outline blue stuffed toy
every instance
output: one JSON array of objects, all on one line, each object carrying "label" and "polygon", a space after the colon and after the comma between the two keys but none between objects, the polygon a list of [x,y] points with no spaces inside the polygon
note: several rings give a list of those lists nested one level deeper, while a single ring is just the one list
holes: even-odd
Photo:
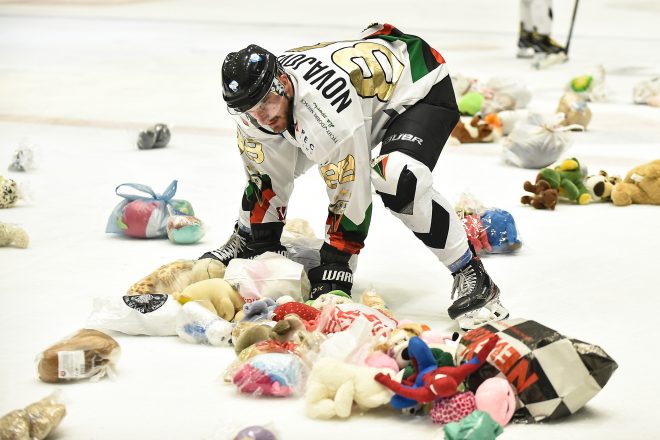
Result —
[{"label": "blue stuffed toy", "polygon": [[481,221],[488,236],[488,240],[491,246],[491,253],[509,253],[515,251],[521,247],[522,243],[518,238],[518,232],[512,215],[507,211],[497,208],[492,208],[485,211],[481,217]]}]

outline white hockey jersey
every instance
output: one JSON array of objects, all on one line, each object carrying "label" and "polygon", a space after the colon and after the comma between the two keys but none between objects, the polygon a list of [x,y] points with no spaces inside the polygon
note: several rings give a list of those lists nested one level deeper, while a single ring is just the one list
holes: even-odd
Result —
[{"label": "white hockey jersey", "polygon": [[424,97],[433,86],[448,75],[443,57],[417,36],[404,34],[392,26],[376,24],[369,27],[361,40],[329,42],[288,50],[277,59],[289,76],[294,86],[293,111],[293,133],[285,132],[281,135],[270,135],[237,118],[238,143],[249,178],[259,190],[258,202],[250,212],[241,212],[240,220],[243,224],[285,221],[287,203],[293,189],[293,179],[316,163],[325,182],[329,200],[326,242],[338,249],[350,253],[358,253],[363,246],[369,226],[371,211],[371,150],[380,143],[389,123],[398,115]]}]

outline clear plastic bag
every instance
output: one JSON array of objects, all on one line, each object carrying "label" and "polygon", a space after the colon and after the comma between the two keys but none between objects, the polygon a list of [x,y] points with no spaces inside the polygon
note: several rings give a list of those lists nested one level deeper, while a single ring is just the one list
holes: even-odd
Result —
[{"label": "clear plastic bag", "polygon": [[232,381],[241,393],[262,396],[287,397],[293,395],[299,395],[303,392],[306,376],[306,368],[298,356],[290,353],[267,353],[254,356],[240,366],[233,376]]},{"label": "clear plastic bag", "polygon": [[563,118],[563,114],[557,114],[547,117],[533,113],[523,120],[517,122],[512,131],[503,141],[503,157],[505,161],[519,167],[535,169],[540,169],[548,166],[558,160],[561,155],[572,143],[572,139],[567,131],[579,127],[574,125],[562,126],[561,122]]},{"label": "clear plastic bag", "polygon": [[31,146],[27,140],[22,140],[19,146],[12,154],[10,163],[7,170],[19,172],[26,172],[35,170],[38,166],[39,160],[39,153],[35,147]]},{"label": "clear plastic bag", "polygon": [[93,310],[86,322],[86,327],[104,330],[112,330],[131,335],[171,336],[176,334],[176,320],[181,308],[180,304],[171,295],[163,294],[142,294],[140,295],[127,295],[122,297],[100,298],[95,298],[93,302]]},{"label": "clear plastic bag", "polygon": [[[106,225],[106,232],[141,238],[159,238],[167,236],[167,222],[170,215],[195,215],[189,201],[173,199],[177,189],[177,180],[173,180],[161,196],[148,186],[134,183],[127,183],[117,186],[115,190],[117,195],[124,198],[113,210]],[[124,193],[119,190],[123,187],[127,187],[144,194],[142,195]]]},{"label": "clear plastic bag", "polygon": [[18,226],[18,225],[0,222],[0,247],[5,247],[5,246],[21,248],[27,248],[29,241],[29,237],[25,230]]},{"label": "clear plastic bag", "polygon": [[235,286],[242,298],[248,303],[264,298],[276,299],[285,295],[291,296],[295,301],[302,302],[309,298],[310,284],[303,266],[279,254],[267,252],[251,260],[235,258],[230,261],[226,269],[224,277],[225,281]]},{"label": "clear plastic bag", "polygon": [[37,356],[36,361],[39,378],[45,382],[65,382],[84,379],[98,380],[107,374],[110,375],[114,374],[114,366],[119,359],[121,350],[118,343],[110,336],[102,332],[91,329],[82,329],[73,335],[49,347]]},{"label": "clear plastic bag", "polygon": [[231,323],[221,318],[196,301],[189,301],[183,305],[177,318],[176,333],[186,342],[208,344],[215,346],[229,346],[231,341],[231,335],[233,327]]},{"label": "clear plastic bag", "polygon": [[0,439],[7,440],[43,440],[57,427],[66,414],[66,409],[59,397],[59,392],[56,392],[36,402],[31,404],[24,409],[13,411],[0,418]]},{"label": "clear plastic bag", "polygon": [[633,102],[636,104],[650,104],[653,99],[657,99],[660,95],[660,77],[656,77],[649,80],[644,80],[639,82],[635,84],[633,91]]}]

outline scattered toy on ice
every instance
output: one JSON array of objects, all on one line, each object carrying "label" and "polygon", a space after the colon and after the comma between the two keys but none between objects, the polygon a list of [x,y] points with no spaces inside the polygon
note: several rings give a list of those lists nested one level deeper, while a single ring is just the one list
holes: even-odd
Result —
[{"label": "scattered toy on ice", "polygon": [[5,247],[5,246],[21,248],[27,248],[29,241],[29,237],[27,233],[20,227],[14,224],[0,222],[0,247]]},{"label": "scattered toy on ice", "polygon": [[36,150],[24,142],[12,153],[11,161],[7,169],[11,171],[22,172],[36,170],[38,161],[37,157],[38,157]]},{"label": "scattered toy on ice", "polygon": [[64,405],[60,400],[56,392],[20,410],[15,410],[3,416],[0,420],[0,439],[7,440],[41,440],[46,439],[49,435],[60,423],[66,414],[66,409]]},{"label": "scattered toy on ice", "polygon": [[167,234],[170,241],[177,244],[192,244],[198,242],[204,235],[205,231],[204,226],[201,220],[191,215],[172,215],[168,218],[167,225]]},{"label": "scattered toy on ice", "polygon": [[[191,204],[185,200],[173,198],[177,190],[177,180],[173,180],[162,195],[155,192],[148,186],[140,184],[128,183],[117,186],[115,190],[116,194],[124,199],[116,205],[107,221],[106,232],[119,234],[139,238],[159,238],[167,236],[168,217],[178,215],[193,216],[194,212]],[[120,190],[123,186],[138,193],[125,193]]]},{"label": "scattered toy on ice", "polygon": [[564,119],[561,121],[561,125],[575,127],[571,130],[576,131],[586,130],[591,120],[592,116],[590,108],[588,107],[587,100],[575,93],[571,92],[566,92],[561,98],[556,112],[561,113],[565,115]]},{"label": "scattered toy on ice", "polygon": [[611,198],[615,206],[626,206],[632,204],[645,204],[660,205],[660,160],[655,160],[636,167],[629,171],[622,182],[616,184],[612,189]]},{"label": "scattered toy on ice", "polygon": [[170,131],[167,125],[163,124],[155,124],[155,125],[139,132],[137,144],[138,148],[143,150],[147,149],[162,148],[168,145],[171,137]]}]

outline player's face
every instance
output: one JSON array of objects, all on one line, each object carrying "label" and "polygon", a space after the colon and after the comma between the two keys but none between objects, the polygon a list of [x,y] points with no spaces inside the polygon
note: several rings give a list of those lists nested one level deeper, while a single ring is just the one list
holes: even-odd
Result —
[{"label": "player's face", "polygon": [[285,131],[288,125],[288,109],[289,103],[286,96],[282,96],[274,92],[270,91],[262,100],[261,102],[247,112],[251,116],[263,127],[277,133],[281,133]]},{"label": "player's face", "polygon": [[274,90],[269,91],[265,97],[256,105],[247,112],[258,124],[266,129],[275,133],[280,133],[284,132],[289,124],[289,108],[290,104],[289,97],[292,96],[292,86],[287,76],[283,74],[275,80],[277,85]]}]

